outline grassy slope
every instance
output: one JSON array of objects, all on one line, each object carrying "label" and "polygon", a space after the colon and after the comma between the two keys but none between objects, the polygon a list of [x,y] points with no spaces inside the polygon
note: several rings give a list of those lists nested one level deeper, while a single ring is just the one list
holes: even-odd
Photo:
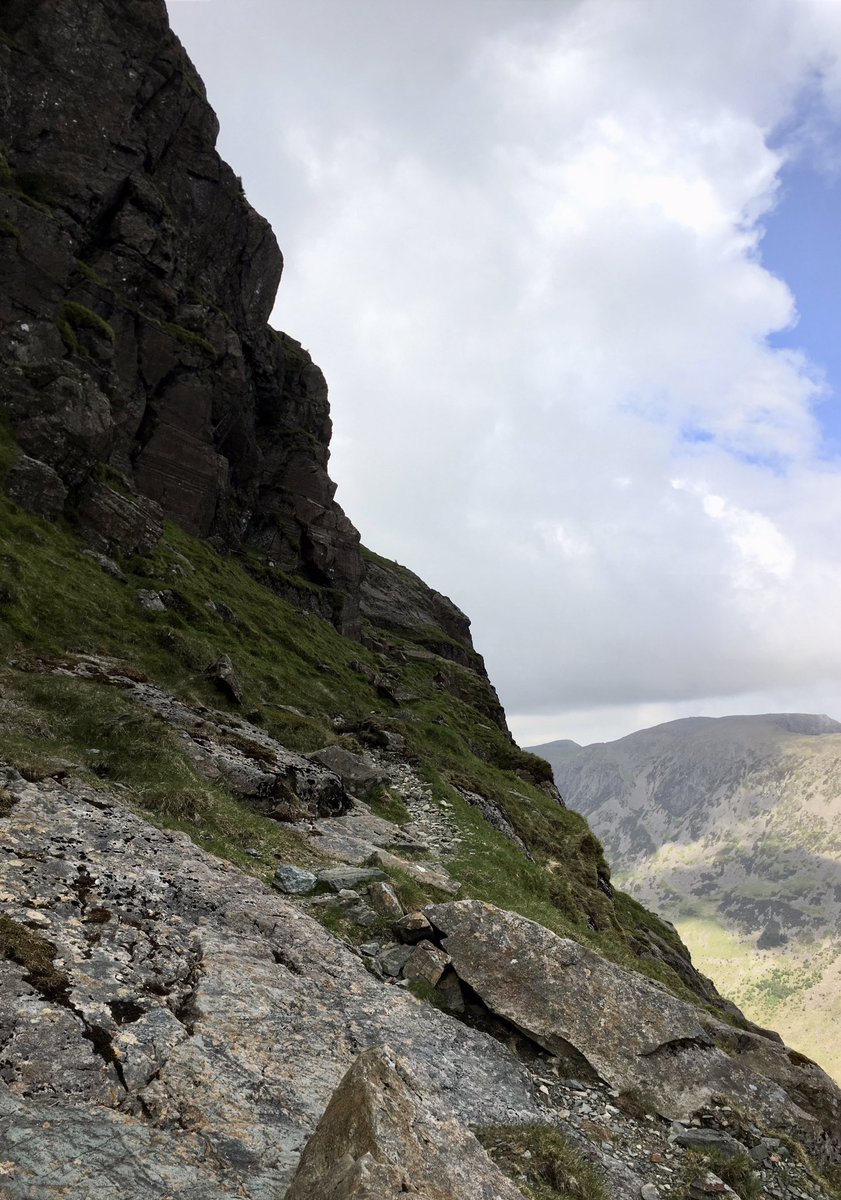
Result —
[{"label": "grassy slope", "polygon": [[[36,657],[88,652],[114,655],[188,701],[222,707],[225,703],[202,675],[205,667],[223,652],[232,656],[245,686],[243,713],[293,749],[309,750],[337,740],[333,718],[359,720],[372,715],[406,737],[411,761],[432,787],[435,799],[448,801],[465,838],[459,857],[448,865],[464,892],[518,912],[598,949],[615,960],[658,977],[679,994],[693,998],[675,973],[662,963],[636,957],[630,944],[643,924],[673,942],[671,930],[621,894],[613,905],[597,886],[597,868],[604,870],[601,848],[582,817],[561,807],[530,781],[548,773],[545,764],[520,751],[468,701],[483,688],[471,671],[437,657],[403,659],[398,650],[411,644],[392,636],[396,652],[385,658],[341,637],[326,621],[291,606],[247,573],[247,562],[223,556],[171,525],[153,557],[120,562],[129,583],[112,578],[86,555],[70,528],[32,518],[0,493],[0,727],[6,759],[33,775],[55,769],[57,760],[72,761],[95,779],[121,784],[154,819],[185,830],[204,847],[268,878],[274,858],[313,861],[313,854],[291,828],[258,816],[220,787],[208,787],[182,755],[176,737],[109,687],[20,670]],[[463,800],[454,782],[500,801],[536,857],[533,864]],[[380,695],[359,664],[369,673],[387,668],[415,698],[400,708]],[[144,613],[136,599],[137,588],[171,589],[177,606],[162,613]],[[17,452],[6,434],[0,446],[0,477]],[[236,614],[239,625],[224,620],[207,602],[221,602]],[[257,861],[243,853],[254,846],[261,852]],[[441,685],[442,668],[454,686]]]}]

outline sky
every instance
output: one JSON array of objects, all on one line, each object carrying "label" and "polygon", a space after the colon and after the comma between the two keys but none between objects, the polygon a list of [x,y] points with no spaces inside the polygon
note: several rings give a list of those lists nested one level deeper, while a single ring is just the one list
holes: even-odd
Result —
[{"label": "sky", "polygon": [[466,611],[516,738],[524,745],[560,738],[599,742],[681,716],[780,711],[841,713],[841,238],[841,2],[832,0],[496,0],[169,0],[169,17],[204,79],[221,124],[219,148],[279,237],[286,263],[272,322],[304,343],[328,378],[334,427],[331,466],[340,501],[370,547],[409,566]]}]

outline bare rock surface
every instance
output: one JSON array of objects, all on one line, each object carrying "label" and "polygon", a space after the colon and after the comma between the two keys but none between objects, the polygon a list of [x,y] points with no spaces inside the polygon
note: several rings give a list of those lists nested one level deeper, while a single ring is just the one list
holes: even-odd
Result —
[{"label": "bare rock surface", "polygon": [[[650,1096],[662,1116],[688,1120],[715,1096],[723,1096],[757,1114],[770,1125],[791,1130],[825,1160],[834,1161],[841,1151],[841,1129],[834,1118],[839,1096],[838,1088],[811,1063],[803,1082],[817,1090],[816,1070],[820,1077],[820,1101],[804,1087],[783,1089],[776,1081],[773,1069],[758,1070],[751,1060],[739,1061],[739,1041],[726,1053],[713,1041],[718,1022],[701,1023],[701,1011],[671,994],[656,982],[611,963],[584,946],[558,936],[530,920],[475,900],[426,907],[425,915],[443,938],[441,943],[460,979],[471,987],[490,1010],[509,1021],[550,1052],[562,1055],[572,1046],[600,1077],[618,1090],[637,1090]],[[787,1054],[779,1044],[764,1038],[768,1057]]]},{"label": "bare rock surface", "polygon": [[[99,1196],[140,1199],[178,1195],[279,1200],[330,1096],[357,1054],[386,1040],[405,1058],[419,1086],[438,1094],[460,1120],[479,1123],[541,1119],[528,1075],[502,1045],[369,975],[358,957],[288,900],[236,869],[198,850],[185,835],[155,830],[111,794],[74,783],[29,783],[9,771],[3,784],[16,800],[3,822],[0,861],[0,916],[21,934],[30,951],[0,961],[0,1099],[5,1120],[3,1194],[14,1200],[46,1200],[58,1178],[72,1198],[83,1196],[94,1169],[105,1182]],[[46,1120],[47,1132],[36,1138],[26,1133]]]},{"label": "bare rock surface", "polygon": [[419,1086],[408,1063],[396,1057],[387,1046],[366,1051],[358,1057],[335,1092],[316,1131],[305,1150],[286,1200],[399,1200],[408,1193],[420,1200],[522,1200],[522,1193],[496,1167],[472,1133],[446,1111]]}]

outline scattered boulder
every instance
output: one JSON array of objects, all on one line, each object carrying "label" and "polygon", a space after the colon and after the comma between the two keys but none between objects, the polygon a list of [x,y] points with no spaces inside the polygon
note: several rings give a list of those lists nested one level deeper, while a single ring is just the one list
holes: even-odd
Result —
[{"label": "scattered boulder", "polygon": [[711,1150],[723,1156],[730,1158],[736,1158],[744,1155],[747,1151],[744,1145],[728,1134],[720,1130],[710,1128],[680,1127],[670,1140],[684,1148],[704,1151]]},{"label": "scattered boulder", "polygon": [[367,894],[370,903],[380,915],[399,921],[403,915],[403,908],[392,885],[386,882],[377,881],[370,884]]},{"label": "scattered boulder", "polygon": [[205,673],[219,691],[234,703],[238,705],[242,704],[243,698],[242,686],[238,674],[230,657],[225,653],[207,668]]},{"label": "scattered boulder", "polygon": [[275,872],[273,883],[281,891],[287,894],[308,894],[314,890],[318,882],[317,875],[303,868],[290,864],[282,864]]},{"label": "scattered boulder", "polygon": [[57,472],[47,464],[22,453],[6,476],[5,484],[7,493],[12,500],[27,512],[54,522],[62,512],[67,495],[67,489]]},{"label": "scattered boulder", "polygon": [[333,891],[338,892],[344,889],[351,889],[360,885],[376,881],[383,881],[387,879],[385,872],[375,867],[362,868],[343,866],[324,869],[318,872],[318,881],[328,885]]},{"label": "scattered boulder", "polygon": [[166,606],[160,593],[156,591],[147,589],[137,589],[136,596],[138,603],[143,610],[147,612],[166,612]]},{"label": "scattered boulder", "polygon": [[337,745],[330,745],[308,755],[308,757],[335,772],[341,778],[345,788],[353,794],[363,797],[367,795],[377,786],[383,783],[386,777],[367,756],[363,757]]},{"label": "scattered boulder", "polygon": [[422,942],[415,947],[403,968],[403,977],[412,980],[422,980],[434,987],[438,983],[450,961],[449,956],[443,951],[429,942]]},{"label": "scattered boulder", "polygon": [[394,924],[393,928],[395,935],[401,942],[412,945],[424,939],[432,937],[434,931],[428,918],[421,911],[415,911],[404,916]]},{"label": "scattered boulder", "polygon": [[127,578],[114,560],[99,552],[91,549],[85,549],[80,552],[82,556],[93,561],[107,574],[121,583],[128,583]]},{"label": "scattered boulder", "polygon": [[387,1047],[376,1047],[361,1054],[340,1083],[305,1150],[285,1200],[402,1200],[408,1192],[419,1200],[522,1200],[522,1193],[497,1168],[471,1132],[442,1107],[440,1100],[423,1094],[408,1063],[396,1058]]}]

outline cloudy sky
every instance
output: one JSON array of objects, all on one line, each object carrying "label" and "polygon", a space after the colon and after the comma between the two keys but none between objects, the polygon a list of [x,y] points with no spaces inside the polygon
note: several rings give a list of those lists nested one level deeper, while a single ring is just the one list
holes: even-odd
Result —
[{"label": "cloudy sky", "polygon": [[302,341],[327,374],[334,421],[332,472],[340,500],[372,548],[411,567],[465,609],[519,741],[604,740],[676,716],[788,710],[841,713],[841,344],[841,3],[829,0],[384,0],[169,0],[172,22],[202,74],[222,125],[219,149],[242,177],[249,199],[273,224],[287,261],[273,322]]}]

